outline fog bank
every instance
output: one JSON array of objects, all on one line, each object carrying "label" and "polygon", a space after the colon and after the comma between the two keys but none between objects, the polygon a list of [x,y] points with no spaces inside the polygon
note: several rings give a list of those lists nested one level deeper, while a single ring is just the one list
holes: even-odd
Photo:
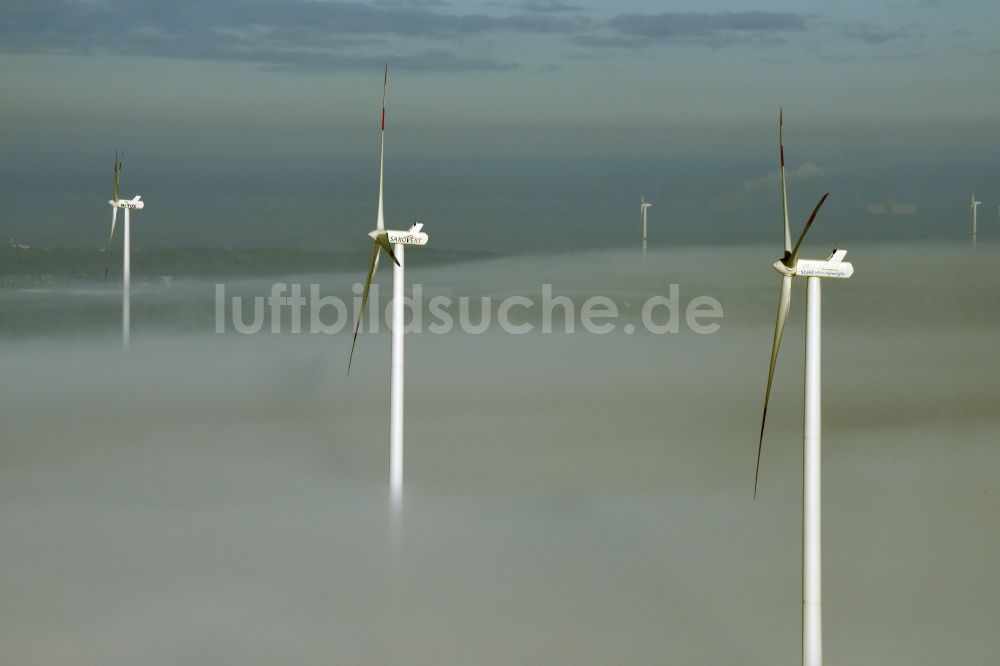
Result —
[{"label": "fog bank", "polygon": [[[388,333],[363,334],[350,377],[345,374],[351,335],[214,334],[214,280],[177,280],[171,290],[133,296],[133,347],[127,355],[118,350],[117,296],[5,290],[0,345],[5,370],[0,381],[0,523],[6,528],[0,567],[0,641],[5,659],[17,664],[530,663],[795,664],[799,659],[803,287],[797,285],[772,399],[757,501],[751,499],[756,442],[778,286],[772,247],[600,253],[501,258],[468,264],[421,266],[414,251],[407,277],[433,296],[538,295],[544,282],[579,304],[593,294],[606,294],[626,312],[677,283],[683,303],[700,294],[715,297],[725,310],[718,333],[586,333],[424,333],[407,338],[406,486],[402,513],[394,516],[388,503]],[[994,554],[1000,546],[996,389],[998,305],[995,246],[926,245],[848,247],[857,272],[853,280],[824,283],[824,553],[825,651],[831,663],[899,664],[986,663],[1000,650],[994,625],[1000,609]],[[348,298],[361,272],[292,276]],[[236,293],[266,295],[271,279],[222,280]]]}]

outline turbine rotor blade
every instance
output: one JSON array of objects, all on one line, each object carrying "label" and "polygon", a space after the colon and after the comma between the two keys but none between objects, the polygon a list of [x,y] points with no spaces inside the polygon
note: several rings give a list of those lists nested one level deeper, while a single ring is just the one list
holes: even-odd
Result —
[{"label": "turbine rotor blade", "polygon": [[821,207],[830,193],[825,193],[818,202],[811,214],[798,239],[794,248],[788,258],[786,266],[793,267],[797,261],[798,254],[805,237],[814,221]]},{"label": "turbine rotor blade", "polygon": [[785,169],[785,163],[783,143],[783,108],[779,106],[779,143],[780,165],[780,174],[784,231],[784,251],[790,254],[791,248],[787,196]]},{"label": "turbine rotor blade", "polygon": [[113,206],[113,214],[110,232],[106,248],[106,265],[104,275],[104,280],[107,281],[109,271],[111,246],[113,239],[118,208]]},{"label": "turbine rotor blade", "polygon": [[120,181],[121,163],[118,156],[118,151],[115,152],[115,158],[113,188],[113,195],[112,199],[117,202],[120,198]]},{"label": "turbine rotor blade", "polygon": [[779,295],[779,303],[771,354],[760,432],[754,479],[754,489],[753,496],[756,497],[762,448],[763,437],[770,395],[776,362],[785,326],[789,315],[792,280],[792,276],[782,276],[782,280]]},{"label": "turbine rotor blade", "polygon": [[386,62],[384,73],[384,80],[383,93],[382,108],[381,131],[384,131],[385,123],[385,108],[387,85],[387,64]]},{"label": "turbine rotor blade", "polygon": [[349,374],[352,362],[355,347],[359,331],[369,294],[370,288],[378,263],[379,254],[381,247],[377,242],[373,244],[373,252],[363,294],[363,296],[355,327],[347,372]]},{"label": "turbine rotor blade", "polygon": [[379,194],[376,227],[379,231],[384,230],[384,213],[383,200],[384,178],[384,140],[386,105],[387,79],[387,64],[386,62],[384,77],[383,96],[381,114],[380,139],[379,178]]},{"label": "turbine rotor blade", "polygon": [[401,265],[395,256],[394,252],[386,234],[379,234],[376,238],[375,242],[385,250],[397,267]]}]

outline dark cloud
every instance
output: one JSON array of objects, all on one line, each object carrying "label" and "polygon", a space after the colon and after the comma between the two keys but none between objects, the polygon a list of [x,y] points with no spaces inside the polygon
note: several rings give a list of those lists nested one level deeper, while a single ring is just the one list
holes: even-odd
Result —
[{"label": "dark cloud", "polygon": [[756,36],[782,32],[794,32],[806,29],[807,22],[804,16],[794,13],[757,11],[712,13],[694,12],[683,13],[667,12],[655,14],[620,14],[609,20],[608,25],[619,33],[633,37],[659,41],[682,39],[717,40],[752,35]]},{"label": "dark cloud", "polygon": [[612,36],[593,34],[586,34],[574,37],[573,41],[580,46],[598,48],[614,48],[629,49],[638,48],[648,45],[648,40],[618,35]]},{"label": "dark cloud", "polygon": [[896,31],[884,31],[863,29],[850,32],[849,36],[868,44],[882,44],[899,39],[903,35]]},{"label": "dark cloud", "polygon": [[446,7],[451,4],[443,0],[372,0],[371,4],[376,6],[387,7]]},{"label": "dark cloud", "polygon": [[[388,58],[393,70],[419,72],[423,71],[444,72],[497,71],[516,69],[517,64],[500,61],[490,58],[464,55],[441,49],[426,49],[411,54],[395,55]],[[318,55],[310,53],[291,52],[262,54],[252,60],[272,65],[274,69],[317,70],[335,69],[340,70],[363,70],[380,69],[386,62],[387,58],[382,56],[357,56],[333,54]],[[238,59],[238,54],[230,59]]]},{"label": "dark cloud", "polygon": [[750,43],[759,47],[779,46],[787,43],[789,36],[809,30],[827,41],[834,37],[840,42],[847,40],[875,47],[899,43],[920,44],[913,27],[899,26],[889,28],[859,23],[841,23],[826,21],[819,17],[787,12],[746,11],[713,13],[697,12],[667,12],[652,14],[620,14],[607,21],[604,30],[582,33],[572,37],[573,42],[583,47],[633,49],[668,43],[717,47],[723,47],[737,42]]},{"label": "dark cloud", "polygon": [[542,13],[559,13],[578,12],[582,9],[580,6],[555,0],[528,0],[518,5],[518,8],[524,11]]},{"label": "dark cloud", "polygon": [[875,27],[859,26],[853,26],[843,31],[844,36],[850,39],[862,42],[869,45],[880,45],[907,40],[913,41],[913,36],[910,31],[904,28],[884,29]]},{"label": "dark cloud", "polygon": [[572,40],[581,47],[598,48],[637,49],[660,43],[674,43],[721,47],[739,41],[750,41],[761,46],[769,46],[784,43],[783,34],[802,31],[809,27],[805,17],[799,14],[756,11],[714,13],[692,12],[683,13],[667,12],[652,14],[620,14],[610,19],[605,26],[611,30],[575,35]]},{"label": "dark cloud", "polygon": [[[450,40],[447,52],[443,47],[429,48],[425,41],[400,59],[434,70],[502,69],[508,65],[476,55],[462,54],[452,50],[464,46],[462,38],[492,33],[552,34],[576,31],[579,21],[537,12],[502,15],[448,13],[437,9],[438,2],[411,2],[368,4],[356,2],[317,2],[309,0],[257,0],[204,3],[190,0],[154,4],[137,0],[110,0],[100,3],[85,3],[68,0],[42,0],[9,8],[0,19],[0,50],[8,52],[35,52],[91,54],[109,51],[165,58],[200,58],[257,62],[281,66],[324,67],[352,67],[368,61],[358,39],[371,46],[374,38],[395,36],[425,40]],[[383,62],[384,49],[371,57]]]}]

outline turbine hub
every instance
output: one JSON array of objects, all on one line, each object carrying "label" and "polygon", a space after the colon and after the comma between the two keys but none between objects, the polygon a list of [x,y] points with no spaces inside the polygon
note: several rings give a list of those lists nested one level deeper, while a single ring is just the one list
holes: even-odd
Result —
[{"label": "turbine hub", "polygon": [[784,263],[786,261],[787,257],[775,261],[772,266],[776,272],[784,276],[794,276],[796,273],[795,266],[789,266]]}]

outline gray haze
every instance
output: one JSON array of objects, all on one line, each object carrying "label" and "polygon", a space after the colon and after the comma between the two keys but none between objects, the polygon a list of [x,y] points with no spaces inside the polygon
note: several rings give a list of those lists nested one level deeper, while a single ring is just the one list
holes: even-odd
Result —
[{"label": "gray haze", "polygon": [[[498,258],[481,262],[421,266],[418,251],[411,251],[409,277],[432,295],[536,295],[545,281],[577,300],[604,293],[627,309],[677,282],[684,301],[701,294],[718,298],[726,313],[716,334],[551,334],[413,335],[408,338],[407,484],[402,515],[392,516],[386,495],[388,334],[362,335],[351,377],[344,375],[350,335],[214,335],[211,279],[142,284],[133,300],[134,346],[127,356],[118,352],[118,295],[98,284],[3,290],[0,475],[0,522],[4,527],[0,574],[0,637],[5,661],[20,664],[225,664],[798,663],[802,381],[804,290],[798,284],[772,401],[758,500],[751,501],[754,454],[779,279],[768,266],[778,255],[772,245],[725,249],[683,248],[652,251],[643,262],[634,250]],[[898,664],[989,663],[999,651],[1000,581],[996,575],[1000,502],[996,368],[1000,362],[995,244],[857,244],[847,246],[857,276],[824,285],[824,480],[825,650],[830,663]],[[346,295],[358,272],[302,276]],[[271,280],[243,278],[226,283],[241,293],[267,295]]]}]

